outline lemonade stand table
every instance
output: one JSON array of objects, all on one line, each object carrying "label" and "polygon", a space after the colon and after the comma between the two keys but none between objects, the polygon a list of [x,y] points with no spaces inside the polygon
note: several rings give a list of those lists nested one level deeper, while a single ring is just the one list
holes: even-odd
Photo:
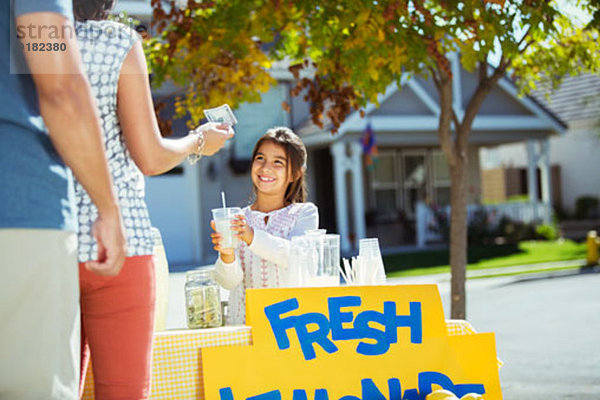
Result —
[{"label": "lemonade stand table", "polygon": [[[217,328],[189,330],[191,329],[171,330],[154,333],[153,351],[151,399],[204,399],[200,348],[229,345],[248,345],[252,343],[250,326],[233,326]],[[83,399],[88,400],[94,399],[92,360],[90,364],[86,378]]]},{"label": "lemonade stand table", "polygon": [[[182,399],[183,400],[204,400],[204,390],[202,378],[203,373],[200,352],[200,348],[230,345],[252,345],[251,326],[233,326],[219,328],[188,330],[190,329],[172,330],[155,333],[153,347],[152,384],[151,399],[155,400],[159,399],[170,400]],[[446,324],[449,335],[464,335],[477,333],[466,320],[447,320]],[[94,400],[93,375],[90,364],[86,378],[83,400]]]}]

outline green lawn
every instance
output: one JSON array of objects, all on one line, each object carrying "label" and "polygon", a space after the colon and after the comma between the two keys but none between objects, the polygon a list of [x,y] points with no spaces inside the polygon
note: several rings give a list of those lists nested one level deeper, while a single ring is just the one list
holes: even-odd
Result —
[{"label": "green lawn", "polygon": [[[525,241],[517,244],[495,245],[473,245],[468,248],[468,269],[472,270],[504,267],[509,266],[557,261],[561,261],[585,258],[586,250],[586,243],[579,243],[569,240],[562,241]],[[388,277],[409,276],[449,272],[449,250],[437,250],[395,254],[385,256],[384,261]]]}]

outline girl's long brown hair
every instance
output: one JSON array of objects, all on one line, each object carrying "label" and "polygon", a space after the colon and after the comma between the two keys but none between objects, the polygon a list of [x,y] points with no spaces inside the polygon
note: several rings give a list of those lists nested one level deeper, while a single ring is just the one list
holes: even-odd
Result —
[{"label": "girl's long brown hair", "polygon": [[[306,202],[307,192],[305,175],[307,156],[306,147],[299,137],[290,129],[286,127],[276,127],[268,130],[257,142],[252,153],[252,160],[253,162],[259,149],[264,142],[271,142],[282,147],[286,154],[288,164],[291,169],[291,175],[293,180],[286,189],[284,197],[284,204],[287,205],[294,203]],[[256,197],[256,187],[254,186],[253,190]]]}]

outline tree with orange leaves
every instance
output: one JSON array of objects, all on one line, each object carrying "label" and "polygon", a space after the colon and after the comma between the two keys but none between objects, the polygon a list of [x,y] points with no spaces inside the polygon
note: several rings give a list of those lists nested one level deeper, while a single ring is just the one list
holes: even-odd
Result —
[{"label": "tree with orange leaves", "polygon": [[[423,76],[433,80],[438,91],[440,106],[438,131],[440,144],[451,171],[450,261],[452,273],[451,313],[453,318],[466,318],[465,280],[467,259],[467,147],[472,125],[482,103],[500,79],[508,73],[525,93],[543,78],[557,84],[565,75],[600,71],[600,47],[598,43],[598,0],[581,1],[581,7],[597,17],[585,28],[563,14],[554,2],[545,0],[342,0],[188,0],[187,7],[178,8],[173,0],[169,11],[165,11],[160,0],[153,0],[154,21],[163,35],[150,43],[149,55],[158,84],[169,78],[185,89],[185,95],[177,102],[179,115],[188,112],[196,124],[204,107],[225,102],[235,105],[247,101],[259,101],[259,92],[268,89],[274,82],[269,73],[270,62],[286,59],[297,81],[293,94],[305,93],[314,123],[321,125],[325,115],[332,124],[334,133],[349,114],[366,106],[369,102],[377,104],[377,98],[391,84],[409,76]],[[451,58],[459,54],[463,67],[470,71],[477,71],[478,84],[460,111],[453,107]],[[301,71],[310,69],[312,73],[301,76]]]}]

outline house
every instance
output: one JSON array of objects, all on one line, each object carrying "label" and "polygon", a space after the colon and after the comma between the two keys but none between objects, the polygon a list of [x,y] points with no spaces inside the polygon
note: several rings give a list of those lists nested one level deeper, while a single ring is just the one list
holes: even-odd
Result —
[{"label": "house", "polygon": [[[308,106],[302,99],[290,97],[291,75],[283,70],[278,70],[279,85],[263,95],[261,103],[244,105],[235,111],[239,121],[233,143],[213,157],[203,159],[198,166],[182,165],[179,173],[147,178],[147,196],[153,223],[161,229],[170,260],[174,263],[198,263],[208,261],[215,257],[209,238],[210,208],[220,207],[221,191],[225,192],[228,204],[242,206],[251,202],[251,185],[248,173],[250,156],[254,143],[269,127],[280,125],[292,126],[309,148],[308,178],[310,197],[319,207],[322,227],[342,235],[342,252],[350,253],[360,237],[378,237],[382,247],[413,245],[418,241],[418,205],[425,203],[443,206],[449,203],[450,184],[448,167],[438,145],[437,130],[439,108],[435,89],[430,81],[418,78],[407,80],[400,89],[392,84],[381,98],[379,107],[367,106],[365,119],[356,113],[349,116],[335,136],[329,130],[321,130],[309,123]],[[538,160],[542,168],[541,191],[543,205],[551,206],[551,189],[548,144],[549,137],[564,132],[565,128],[559,119],[534,100],[526,97],[520,98],[511,82],[504,79],[486,99],[475,121],[469,148],[469,203],[481,203],[480,150],[489,146],[526,141],[533,147],[532,156]],[[378,160],[371,169],[364,166],[360,139],[368,122],[372,126],[379,150]],[[474,78],[460,66],[456,58],[454,65],[457,83],[455,87],[456,107],[461,107],[475,84]],[[290,113],[284,112],[280,106],[285,100],[293,107]]]},{"label": "house", "polygon": [[[330,231],[340,233],[342,253],[348,254],[355,250],[359,238],[378,237],[383,248],[391,248],[404,245],[425,244],[433,235],[422,227],[428,223],[425,204],[448,205],[450,196],[450,177],[447,164],[438,144],[437,132],[439,109],[438,94],[431,81],[419,78],[404,79],[400,86],[391,85],[379,100],[379,108],[371,104],[366,107],[366,118],[361,118],[358,112],[351,114],[333,136],[328,125],[321,129],[309,123],[309,106],[302,98],[289,95],[294,80],[288,70],[275,68],[272,72],[279,84],[263,95],[261,103],[245,104],[235,111],[238,121],[235,140],[215,156],[202,159],[198,165],[183,164],[169,173],[146,179],[147,200],[153,225],[160,228],[170,265],[198,265],[214,260],[216,256],[210,240],[211,209],[221,205],[221,192],[225,192],[228,205],[245,206],[251,201],[252,191],[249,174],[250,156],[255,142],[268,128],[279,125],[290,126],[301,136],[309,151],[308,176],[310,199],[319,206],[321,226]],[[474,122],[469,149],[469,189],[467,194],[469,203],[481,203],[481,150],[489,146],[527,141],[531,147],[530,158],[541,166],[541,185],[542,202],[524,205],[533,210],[533,216],[547,216],[551,201],[550,165],[548,155],[549,137],[565,133],[565,124],[533,98],[518,96],[516,88],[509,80],[503,79],[487,98]],[[474,76],[462,69],[456,55],[453,60],[455,110],[460,114],[476,83]],[[364,164],[360,139],[368,123],[373,127],[379,152],[378,161],[369,169]],[[174,124],[175,135],[186,135],[185,124],[180,121]],[[284,100],[292,106],[289,113],[283,111],[281,104]],[[532,183],[537,179],[533,168],[528,175]]]},{"label": "house", "polygon": [[[432,82],[419,78],[413,78],[403,83],[401,90],[393,84],[381,98],[379,107],[368,106],[364,120],[358,113],[349,116],[336,136],[309,126],[298,129],[311,151],[311,163],[308,171],[319,171],[319,176],[313,183],[317,203],[325,216],[324,227],[331,227],[342,234],[342,248],[349,252],[359,237],[378,237],[382,247],[393,247],[409,244],[425,244],[427,233],[420,235],[423,225],[429,223],[427,215],[419,217],[419,205],[426,204],[444,206],[450,202],[450,176],[446,160],[439,147],[437,133],[439,109],[438,94]],[[525,142],[531,147],[530,158],[541,166],[541,203],[519,205],[520,210],[511,208],[516,219],[526,208],[532,209],[531,219],[549,219],[552,191],[548,153],[548,141],[551,136],[563,134],[566,126],[552,113],[531,97],[518,97],[516,87],[507,79],[502,79],[483,104],[474,122],[469,144],[469,177],[468,202],[474,204],[482,202],[482,177],[480,171],[480,150],[501,144]],[[472,74],[461,68],[458,57],[453,57],[452,64],[454,79],[454,107],[459,114],[475,88],[476,80]],[[360,139],[368,122],[374,131],[379,150],[379,161],[371,168],[366,168],[362,162]],[[538,179],[533,173],[527,176],[533,182]],[[330,216],[336,216],[334,225]],[[501,212],[509,213],[505,207]]]},{"label": "house", "polygon": [[[555,208],[564,216],[574,216],[577,199],[585,196],[600,199],[600,79],[598,75],[586,74],[566,78],[556,90],[539,90],[532,95],[536,100],[568,124],[568,129],[565,134],[551,138],[549,142],[549,158],[553,168],[553,196]],[[527,168],[527,158],[528,147],[522,143],[498,146],[490,149],[485,153],[488,160],[483,166],[484,174],[500,176],[504,177],[503,189],[493,191],[495,188],[489,188],[488,198],[501,200],[512,195],[528,193],[528,185],[520,172]]]}]

